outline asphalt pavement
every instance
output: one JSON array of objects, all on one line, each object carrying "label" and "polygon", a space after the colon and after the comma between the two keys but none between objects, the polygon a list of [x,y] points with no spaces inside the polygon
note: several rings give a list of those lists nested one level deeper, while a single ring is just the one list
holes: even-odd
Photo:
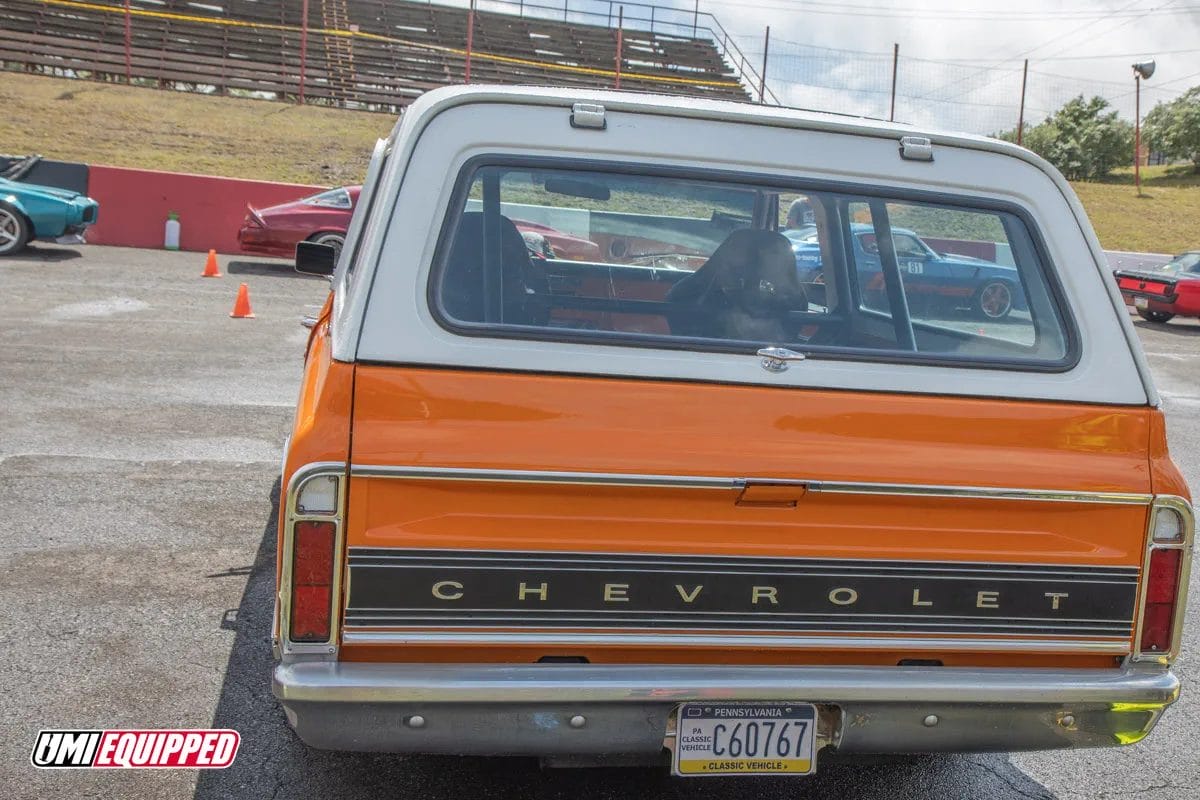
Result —
[{"label": "asphalt pavement", "polygon": [[[680,780],[654,769],[543,769],[534,760],[413,757],[315,752],[296,741],[269,691],[275,502],[281,445],[290,423],[306,333],[297,321],[325,296],[325,281],[298,276],[281,262],[221,260],[226,278],[201,279],[202,256],[116,248],[40,246],[19,258],[0,260],[0,292],[6,305],[0,329],[0,515],[9,520],[6,546],[0,554],[0,690],[4,736],[0,746],[0,796],[7,798],[114,797],[145,798],[600,798],[785,798],[1079,798],[1130,797],[1177,800],[1200,797],[1195,744],[1200,737],[1200,668],[1196,668],[1200,569],[1195,572],[1182,660],[1183,696],[1147,741],[1132,748],[1007,755],[925,756],[864,760],[822,759],[815,777],[747,782],[743,779]],[[28,761],[39,728],[182,728],[212,726],[239,729],[243,746],[234,767],[220,771],[40,771]],[[1172,452],[1193,486],[1200,489],[1200,324],[1190,320],[1157,325],[1135,320],[1168,410]],[[256,319],[238,321],[227,316],[240,281],[248,282]]]}]

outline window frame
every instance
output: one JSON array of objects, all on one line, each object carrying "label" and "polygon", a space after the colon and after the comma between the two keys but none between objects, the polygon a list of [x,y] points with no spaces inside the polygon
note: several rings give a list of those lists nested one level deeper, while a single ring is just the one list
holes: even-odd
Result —
[{"label": "window frame", "polygon": [[[1011,201],[904,187],[882,187],[843,181],[784,176],[745,171],[608,161],[581,157],[529,156],[485,152],[467,159],[459,168],[440,227],[426,281],[425,300],[437,326],[455,335],[476,338],[627,347],[646,349],[755,356],[759,347],[782,344],[756,341],[548,327],[456,320],[442,306],[439,287],[446,268],[450,249],[477,170],[488,167],[518,170],[575,170],[653,178],[691,180],[700,183],[728,183],[785,193],[840,195],[838,202],[861,200],[885,205],[889,202],[931,204],[975,212],[988,211],[1013,215],[1025,227],[1050,304],[1060,320],[1064,349],[1063,358],[1052,361],[1006,356],[974,355],[966,356],[909,350],[784,343],[800,348],[809,359],[1055,374],[1070,372],[1082,359],[1080,329],[1040,228],[1026,209]],[[833,249],[849,265],[853,265],[849,226],[839,226],[843,232]],[[809,313],[815,321],[845,317],[841,314]],[[910,328],[929,325],[910,318],[906,311],[903,322]],[[856,280],[855,269],[841,270],[850,281]],[[938,332],[961,333],[952,329],[938,328]]]}]

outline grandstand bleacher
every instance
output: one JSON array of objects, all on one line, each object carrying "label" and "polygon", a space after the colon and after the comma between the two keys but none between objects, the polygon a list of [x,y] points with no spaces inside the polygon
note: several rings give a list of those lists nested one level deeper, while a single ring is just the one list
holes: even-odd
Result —
[{"label": "grandstand bleacher", "polygon": [[[465,81],[468,13],[462,8],[399,0],[309,0],[306,27],[300,0],[130,0],[128,15],[121,0],[0,0],[0,63],[7,69],[223,93],[242,93],[344,107],[395,112],[429,89]],[[555,85],[613,88],[616,77],[616,18],[611,26],[554,20],[525,13],[476,12],[471,53],[472,83]],[[748,101],[757,79],[741,56],[705,28],[696,35],[631,28],[622,30],[621,89]]]}]

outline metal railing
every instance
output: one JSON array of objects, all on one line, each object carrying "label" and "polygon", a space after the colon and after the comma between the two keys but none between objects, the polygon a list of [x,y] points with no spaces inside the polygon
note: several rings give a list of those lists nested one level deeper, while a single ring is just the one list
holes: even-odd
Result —
[{"label": "metal railing", "polygon": [[[709,39],[752,96],[762,95],[765,102],[781,106],[780,100],[764,82],[762,75],[715,16],[708,12],[699,11],[698,4],[691,10],[623,0],[557,0],[530,1],[526,0],[476,0],[475,6],[478,11],[496,11],[512,15],[562,22],[576,22],[587,25],[614,28],[623,8],[623,28],[688,39]],[[436,5],[467,8],[471,0],[437,0]]]}]

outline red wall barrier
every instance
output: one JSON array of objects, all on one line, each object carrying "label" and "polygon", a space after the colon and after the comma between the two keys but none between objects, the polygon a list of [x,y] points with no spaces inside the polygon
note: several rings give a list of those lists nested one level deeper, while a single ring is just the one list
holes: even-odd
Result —
[{"label": "red wall barrier", "polygon": [[991,261],[995,260],[997,256],[997,250],[996,243],[970,240],[947,239],[922,236],[921,239],[934,249],[941,253],[964,255]]},{"label": "red wall barrier", "polygon": [[242,224],[248,203],[260,208],[294,200],[321,191],[322,187],[102,166],[91,166],[88,194],[100,203],[98,222],[87,231],[87,242],[95,244],[152,248],[162,248],[168,211],[180,214],[182,250],[205,252],[211,248],[225,254],[240,254],[237,233]]}]

